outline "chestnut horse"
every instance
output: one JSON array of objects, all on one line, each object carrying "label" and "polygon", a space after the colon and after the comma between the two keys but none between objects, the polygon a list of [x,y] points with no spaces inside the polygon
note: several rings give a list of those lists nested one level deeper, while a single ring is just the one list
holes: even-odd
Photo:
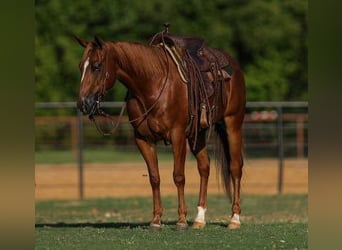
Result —
[{"label": "chestnut horse", "polygon": [[[153,218],[150,224],[150,228],[157,229],[161,227],[161,219],[163,212],[160,190],[160,179],[156,146],[157,141],[163,140],[172,145],[174,161],[173,177],[178,193],[178,220],[176,228],[180,230],[188,228],[186,216],[187,212],[184,195],[185,177],[184,172],[188,140],[192,152],[196,159],[200,178],[200,184],[198,206],[198,213],[193,224],[193,228],[204,228],[206,223],[205,214],[207,207],[207,190],[210,165],[206,144],[206,129],[200,130],[195,141],[187,135],[186,130],[189,120],[187,86],[182,80],[175,64],[162,47],[129,42],[116,42],[104,41],[96,35],[93,41],[86,41],[76,36],[78,43],[85,48],[79,67],[81,72],[80,90],[77,105],[84,115],[88,115],[92,118],[99,113],[99,105],[106,92],[112,88],[117,79],[129,90],[126,102],[128,115],[134,130],[136,143],[147,165],[153,197]],[[243,160],[242,155],[242,126],[245,110],[245,84],[243,74],[237,63],[229,57],[233,73],[225,83],[225,90],[222,94],[227,98],[226,105],[218,108],[219,115],[215,122],[215,134],[220,140],[220,151],[223,156],[220,165],[222,169],[223,183],[227,194],[232,200],[232,212],[228,228],[240,228],[240,183],[242,175]],[[231,197],[231,185],[233,189],[233,194]]]}]

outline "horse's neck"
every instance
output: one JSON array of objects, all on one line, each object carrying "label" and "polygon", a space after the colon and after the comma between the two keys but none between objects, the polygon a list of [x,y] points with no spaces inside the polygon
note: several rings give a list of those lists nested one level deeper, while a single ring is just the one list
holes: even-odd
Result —
[{"label": "horse's neck", "polygon": [[161,79],[166,76],[164,57],[158,50],[137,43],[121,42],[113,43],[115,58],[119,68],[117,74],[118,79],[132,92],[143,98],[143,96],[151,96],[151,91],[160,88],[161,82],[158,78]]}]

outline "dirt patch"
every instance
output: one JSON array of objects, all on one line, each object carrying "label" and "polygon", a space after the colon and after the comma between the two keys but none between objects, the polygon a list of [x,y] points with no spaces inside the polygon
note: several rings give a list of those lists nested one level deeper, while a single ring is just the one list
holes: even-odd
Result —
[{"label": "dirt patch", "polygon": [[[151,196],[151,192],[147,170],[144,162],[136,162],[132,163],[89,163],[85,164],[83,173],[84,179],[84,198],[115,197]],[[50,199],[77,199],[79,196],[79,174],[77,164],[38,164],[35,168],[35,196],[37,200]],[[277,159],[252,159],[250,160],[245,160],[245,165],[243,171],[242,185],[241,192],[247,194],[276,194],[278,190],[278,163]],[[307,159],[288,159],[284,161],[283,182],[283,193],[308,193],[308,163]],[[177,191],[172,178],[173,166],[173,162],[160,162],[159,167],[161,179],[161,189],[162,195],[176,195]],[[185,190],[186,194],[198,194],[199,190],[199,177],[196,164],[193,160],[186,163],[186,186]],[[216,177],[216,168],[212,166],[207,195],[224,192],[223,191]]]}]

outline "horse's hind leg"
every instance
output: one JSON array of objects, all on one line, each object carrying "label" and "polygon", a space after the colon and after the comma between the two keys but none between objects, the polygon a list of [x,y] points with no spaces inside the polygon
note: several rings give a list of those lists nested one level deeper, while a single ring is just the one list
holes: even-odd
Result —
[{"label": "horse's hind leg", "polygon": [[197,144],[195,148],[191,140],[189,140],[190,147],[194,156],[196,157],[198,170],[200,177],[200,187],[199,198],[197,207],[198,211],[197,215],[194,221],[193,228],[197,229],[204,228],[206,224],[205,218],[205,214],[207,209],[207,196],[208,180],[210,172],[210,164],[208,155],[207,150],[205,144],[205,135],[204,131],[198,134]]},{"label": "horse's hind leg", "polygon": [[246,88],[243,73],[235,62],[231,61],[234,68],[234,72],[231,79],[226,86],[228,101],[225,112],[224,119],[226,127],[226,130],[229,147],[229,164],[233,190],[232,216],[228,227],[232,229],[240,227],[240,215],[241,211],[240,202],[240,185],[242,174],[243,161],[242,150],[242,126],[244,118],[246,98]]},{"label": "horse's hind leg", "polygon": [[241,211],[240,202],[240,184],[242,176],[243,159],[242,154],[242,123],[241,118],[234,116],[229,116],[225,118],[225,120],[228,137],[230,157],[231,160],[230,165],[230,169],[233,187],[233,197],[232,212],[232,216],[229,224],[229,228],[234,229],[240,227],[240,215]]},{"label": "horse's hind leg", "polygon": [[159,229],[161,226],[161,218],[163,211],[161,200],[160,189],[160,177],[159,173],[157,156],[155,144],[152,144],[136,137],[136,143],[147,165],[149,176],[153,197],[153,218],[149,226],[153,229]]}]

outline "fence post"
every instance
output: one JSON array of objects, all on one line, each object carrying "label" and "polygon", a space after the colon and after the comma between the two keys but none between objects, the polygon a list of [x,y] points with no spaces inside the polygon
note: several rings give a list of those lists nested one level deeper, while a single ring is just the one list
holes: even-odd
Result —
[{"label": "fence post", "polygon": [[77,111],[77,116],[78,130],[77,128],[78,134],[78,139],[77,158],[78,162],[79,182],[79,198],[82,199],[83,199],[84,195],[84,190],[83,171],[83,118],[82,114],[78,109]]},{"label": "fence post", "polygon": [[79,128],[78,123],[78,117],[72,117],[69,119],[70,125],[71,142],[70,144],[73,156],[76,158],[78,157],[78,147],[79,149],[78,142],[78,132]]},{"label": "fence post", "polygon": [[279,163],[278,168],[278,194],[281,194],[283,190],[283,170],[284,152],[283,133],[283,113],[282,108],[280,105],[278,108],[277,131],[278,131],[278,159]]},{"label": "fence post", "polygon": [[303,158],[304,156],[304,119],[302,115],[301,115],[296,119],[297,137],[297,157],[299,158]]}]

